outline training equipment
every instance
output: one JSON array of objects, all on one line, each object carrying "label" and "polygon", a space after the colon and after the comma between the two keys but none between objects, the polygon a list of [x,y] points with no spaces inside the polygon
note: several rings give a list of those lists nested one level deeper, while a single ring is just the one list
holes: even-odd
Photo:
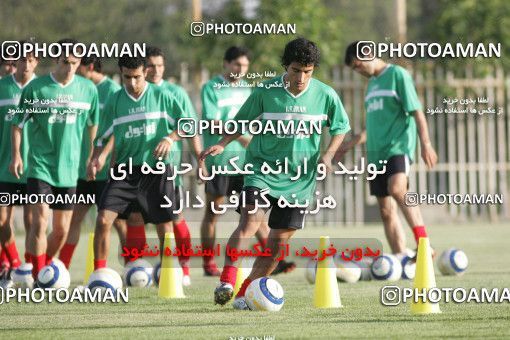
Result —
[{"label": "training equipment", "polygon": [[305,277],[310,284],[314,284],[315,282],[317,266],[317,261],[310,259],[307,263],[307,265],[305,269]]},{"label": "training equipment", "polygon": [[[337,308],[342,307],[336,274],[336,267],[332,257],[327,257],[321,261],[318,261],[314,291],[314,306],[317,308]],[[330,239],[326,236],[320,236],[320,244],[318,254],[323,254],[330,245]]]},{"label": "training equipment", "polygon": [[101,268],[96,270],[90,275],[87,287],[89,289],[92,291],[96,289],[99,289],[103,291],[110,290],[113,292],[115,292],[123,287],[122,279],[118,273],[112,269],[108,268]]},{"label": "training equipment", "polygon": [[132,262],[128,262],[125,267],[123,276],[124,282],[127,286],[136,287],[150,287],[152,284],[153,268],[151,264],[147,261],[142,259],[138,259]]},{"label": "training equipment", "polygon": [[284,292],[282,286],[275,280],[267,277],[263,277],[257,279],[250,283],[245,294],[246,303],[251,310],[266,311],[279,311],[282,307],[284,303]]},{"label": "training equipment", "polygon": [[237,294],[241,287],[245,279],[250,275],[255,259],[256,258],[250,257],[242,257],[240,261],[239,267],[237,269],[236,280],[234,288],[234,295]]},{"label": "training equipment", "polygon": [[442,253],[438,260],[437,264],[440,271],[443,275],[462,275],[468,267],[468,259],[466,254],[461,250],[454,248],[450,248]]},{"label": "training equipment", "polygon": [[340,254],[334,257],[334,262],[337,268],[336,271],[337,280],[341,282],[354,283],[360,280],[361,276],[361,269],[359,265],[358,265],[356,261],[346,261],[342,258]]},{"label": "training equipment", "polygon": [[32,271],[33,267],[32,263],[23,263],[11,273],[11,278],[14,284],[14,287],[19,288],[33,288],[34,280],[32,276]]},{"label": "training equipment", "polygon": [[396,281],[400,279],[402,275],[402,266],[400,262],[396,256],[389,254],[384,254],[375,259],[371,266],[371,274],[373,278],[377,280],[381,280]]},{"label": "training equipment", "polygon": [[85,286],[89,280],[89,277],[94,270],[94,233],[89,233],[87,250],[86,265],[84,278],[83,283],[84,287]]},{"label": "training equipment", "polygon": [[37,281],[39,288],[68,288],[70,285],[70,275],[64,264],[58,259],[54,259],[50,264],[44,267],[39,271]]},{"label": "training equipment", "polygon": [[[423,289],[429,290],[436,287],[435,277],[432,256],[432,250],[430,246],[429,239],[422,237],[419,241],[416,265],[416,273],[413,285],[414,290],[423,291]],[[416,302],[412,298],[411,309],[411,314],[420,314],[441,313],[438,303],[433,303],[428,300],[424,303],[421,298]]]},{"label": "training equipment", "polygon": [[363,258],[362,260],[357,262],[357,263],[361,270],[360,280],[363,281],[368,281],[372,280],[371,267],[373,260],[372,258]]},{"label": "training equipment", "polygon": [[415,258],[416,254],[413,250],[407,248],[405,253],[398,254],[394,255],[400,260],[402,267],[402,279],[414,279],[415,275],[416,267],[416,262],[414,258]]},{"label": "training equipment", "polygon": [[[160,272],[158,296],[164,298],[183,298],[185,297],[182,284],[183,272],[175,256],[169,256],[163,255],[161,266],[159,270]],[[170,232],[165,233],[164,245],[164,249],[173,249],[172,245],[175,244],[175,240],[174,233]]]}]

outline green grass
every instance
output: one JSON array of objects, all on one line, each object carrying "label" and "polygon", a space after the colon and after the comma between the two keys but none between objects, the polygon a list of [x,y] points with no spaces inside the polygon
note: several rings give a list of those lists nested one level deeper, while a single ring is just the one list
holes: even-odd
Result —
[{"label": "green grass", "polygon": [[[211,296],[218,279],[202,277],[201,269],[195,267],[192,271],[192,286],[184,290],[188,298],[177,300],[165,300],[158,298],[156,289],[129,289],[129,302],[125,304],[59,304],[55,303],[27,304],[12,303],[0,305],[0,337],[5,338],[125,338],[228,339],[232,337],[254,337],[273,336],[277,339],[288,338],[392,338],[442,338],[447,337],[510,338],[510,304],[441,303],[442,314],[418,316],[410,315],[410,306],[386,307],[379,303],[380,289],[385,283],[375,281],[339,285],[343,308],[326,310],[320,310],[312,307],[313,287],[306,282],[302,268],[290,274],[277,276],[285,291],[285,305],[279,313],[234,311],[229,304],[223,308],[213,305]],[[508,224],[486,225],[430,225],[429,230],[433,246],[440,251],[452,246],[463,249],[469,257],[470,265],[465,275],[461,277],[445,277],[436,271],[437,287],[510,287],[510,257],[507,252],[510,229]],[[353,228],[309,228],[299,233],[298,237],[313,237],[323,235],[334,237],[383,237],[382,227],[378,225]],[[73,284],[82,284],[86,238],[84,234],[71,269]],[[411,282],[399,280],[398,285],[409,287]],[[228,234],[232,228],[222,228],[222,235]],[[120,266],[111,260],[111,266],[120,270]],[[21,236],[17,244],[22,244]]]}]

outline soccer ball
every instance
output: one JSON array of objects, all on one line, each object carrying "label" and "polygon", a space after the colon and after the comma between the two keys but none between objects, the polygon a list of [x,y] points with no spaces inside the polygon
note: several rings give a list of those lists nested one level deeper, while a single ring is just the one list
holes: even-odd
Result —
[{"label": "soccer ball", "polygon": [[379,280],[397,281],[401,278],[402,274],[402,266],[398,258],[393,255],[389,254],[383,254],[383,255],[375,259],[371,267],[371,273],[373,278]]},{"label": "soccer ball", "polygon": [[57,288],[55,289],[64,288],[68,288],[70,285],[70,275],[64,264],[58,259],[54,259],[50,264],[44,267],[39,271],[37,281],[40,288]]},{"label": "soccer ball", "polygon": [[442,253],[438,260],[438,265],[440,272],[444,275],[462,275],[468,267],[468,259],[466,254],[462,250],[451,248]]},{"label": "soccer ball", "polygon": [[32,271],[33,267],[32,263],[23,263],[11,273],[11,278],[14,284],[14,287],[19,288],[33,288],[34,280],[32,276]]},{"label": "soccer ball", "polygon": [[360,280],[363,281],[368,281],[372,280],[371,267],[373,260],[370,258],[363,258],[361,261],[357,262],[357,263],[361,270]]},{"label": "soccer ball", "polygon": [[362,271],[360,267],[356,262],[352,261],[346,261],[341,258],[341,256],[335,256],[334,261],[337,268],[336,271],[337,280],[341,282],[354,283],[360,280]]},{"label": "soccer ball", "polygon": [[138,287],[147,287],[151,286],[153,281],[152,279],[153,269],[151,264],[145,260],[141,259],[138,259],[132,262],[128,262],[124,270],[124,282],[127,286]]},{"label": "soccer ball", "polygon": [[[159,285],[160,276],[161,272],[161,262],[158,262],[152,271],[152,276],[153,280],[156,285]],[[180,275],[178,276],[182,278],[183,276],[182,268],[180,266],[176,269],[178,270]]]},{"label": "soccer ball", "polygon": [[396,253],[396,257],[400,260],[402,267],[402,278],[405,279],[410,279],[410,280],[414,279],[416,270],[416,262],[412,260],[416,253],[412,250],[411,249],[407,249],[405,253],[397,254]]},{"label": "soccer ball", "polygon": [[262,277],[251,282],[246,291],[245,296],[247,305],[251,310],[264,311],[279,311],[282,307],[284,303],[284,292],[282,287],[276,280],[266,277]]},{"label": "soccer ball", "polygon": [[103,291],[110,290],[114,293],[123,286],[122,279],[119,274],[115,271],[109,268],[101,268],[96,270],[90,275],[87,287],[89,289],[92,291],[96,289],[99,289]]},{"label": "soccer ball", "polygon": [[317,261],[310,259],[307,263],[307,265],[305,269],[305,277],[310,284],[314,284],[315,282],[317,266]]}]

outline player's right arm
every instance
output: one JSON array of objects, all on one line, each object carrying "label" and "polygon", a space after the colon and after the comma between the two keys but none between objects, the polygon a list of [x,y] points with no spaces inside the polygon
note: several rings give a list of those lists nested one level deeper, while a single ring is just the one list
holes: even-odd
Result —
[{"label": "player's right arm", "polygon": [[31,101],[32,103],[33,95],[30,84],[22,92],[19,103],[19,106],[23,113],[21,114],[15,114],[12,120],[11,135],[11,162],[9,166],[9,170],[15,177],[19,179],[23,173],[24,166],[21,153],[22,130],[27,121],[31,119],[32,114],[27,111],[32,108]]},{"label": "player's right arm", "polygon": [[334,162],[337,162],[344,157],[345,154],[350,150],[356,146],[359,145],[366,143],[366,129],[363,129],[360,133],[356,134],[354,134],[352,138],[349,140],[344,142],[340,147],[336,153],[333,159]]}]

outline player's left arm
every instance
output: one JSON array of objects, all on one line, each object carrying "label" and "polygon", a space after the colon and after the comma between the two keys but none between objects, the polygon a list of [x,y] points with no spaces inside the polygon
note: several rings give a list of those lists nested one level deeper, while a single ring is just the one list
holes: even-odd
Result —
[{"label": "player's left arm", "polygon": [[169,134],[163,137],[160,141],[156,146],[153,152],[153,156],[156,158],[162,157],[163,159],[168,157],[173,144],[176,141],[181,139],[178,133],[178,127],[177,125],[180,118],[186,117],[183,108],[178,103],[174,96],[168,93],[163,94],[167,97],[164,99],[166,103],[167,113],[171,118],[174,122]]},{"label": "player's left arm", "polygon": [[350,129],[349,119],[341,101],[339,97],[332,88],[327,109],[327,125],[329,128],[329,132],[332,137],[328,146],[320,159],[320,163],[324,163],[329,173],[332,170],[332,162],[335,155],[340,148],[346,134]]},{"label": "player's left arm", "polygon": [[438,157],[430,141],[428,130],[428,124],[427,124],[424,112],[421,110],[417,110],[413,112],[416,121],[418,133],[420,141],[421,151],[421,156],[424,161],[429,169],[433,168],[437,162]]},{"label": "player's left arm", "polygon": [[414,115],[416,121],[418,133],[420,140],[422,158],[430,170],[437,162],[437,155],[430,141],[428,130],[428,125],[419,100],[411,75],[403,69],[397,69],[401,72],[397,72],[397,93],[401,101],[404,111]]}]

